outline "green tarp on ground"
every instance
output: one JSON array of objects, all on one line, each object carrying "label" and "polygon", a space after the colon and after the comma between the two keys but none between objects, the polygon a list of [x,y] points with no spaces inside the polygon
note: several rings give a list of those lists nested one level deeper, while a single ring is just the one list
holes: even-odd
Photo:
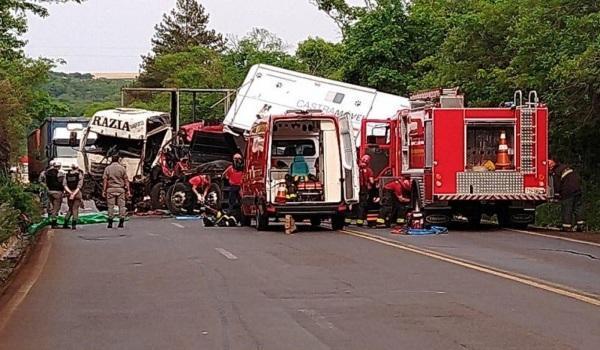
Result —
[{"label": "green tarp on ground", "polygon": [[[108,216],[104,211],[99,213],[85,214],[79,216],[78,225],[105,223],[108,221]],[[28,233],[32,235],[36,233],[43,228],[50,225],[50,218],[46,218],[39,223],[31,225],[28,229]],[[64,222],[64,217],[59,216],[57,219],[58,226],[62,226]]]}]

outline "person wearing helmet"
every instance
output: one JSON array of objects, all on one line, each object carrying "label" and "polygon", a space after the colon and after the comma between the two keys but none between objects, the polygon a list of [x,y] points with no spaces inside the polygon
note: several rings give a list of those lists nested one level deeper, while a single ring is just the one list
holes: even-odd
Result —
[{"label": "person wearing helmet", "polygon": [[82,197],[81,190],[83,186],[83,173],[79,168],[77,164],[73,162],[70,169],[64,177],[63,184],[64,190],[67,196],[68,212],[64,221],[63,228],[67,229],[69,226],[69,222],[72,217],[72,224],[71,228],[75,231],[78,219],[79,209],[82,202]]},{"label": "person wearing helmet", "polygon": [[50,220],[51,226],[54,230],[57,228],[57,216],[62,205],[64,188],[63,183],[64,174],[61,170],[61,163],[56,161],[51,161],[49,168],[40,174],[39,182],[47,186],[49,203],[48,213]]},{"label": "person wearing helmet", "polygon": [[384,185],[383,191],[383,195],[380,212],[377,221],[378,224],[382,224],[389,228],[393,224],[401,224],[405,223],[405,214],[406,216],[405,207],[410,204],[411,184],[409,177],[404,177],[402,178],[397,178]]},{"label": "person wearing helmet", "polygon": [[223,178],[227,180],[229,184],[228,209],[228,214],[234,216],[238,222],[241,216],[240,207],[240,188],[241,186],[244,168],[244,164],[243,159],[241,154],[237,153],[233,157],[233,164],[226,169],[223,174]]},{"label": "person wearing helmet", "polygon": [[555,198],[560,201],[561,209],[561,230],[567,232],[575,230],[580,232],[584,230],[585,224],[583,213],[582,188],[580,176],[573,168],[555,159],[548,159],[548,166],[553,186]]},{"label": "person wearing helmet", "polygon": [[369,201],[369,196],[371,191],[374,187],[375,181],[374,182],[373,172],[370,166],[371,157],[369,155],[365,155],[360,158],[359,164],[359,181],[360,185],[359,190],[359,200],[357,214],[357,218],[356,222],[357,226],[361,226],[364,224],[367,217],[367,213]]}]

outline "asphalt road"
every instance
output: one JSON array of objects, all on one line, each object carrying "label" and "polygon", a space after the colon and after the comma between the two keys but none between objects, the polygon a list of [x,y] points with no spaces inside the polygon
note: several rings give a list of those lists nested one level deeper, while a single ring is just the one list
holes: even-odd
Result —
[{"label": "asphalt road", "polygon": [[[593,304],[600,293],[600,246],[590,245],[491,229],[476,231],[454,230],[443,236],[417,237],[391,236],[384,230],[364,230],[365,236],[347,234],[324,229],[284,235],[279,228],[268,232],[258,232],[249,228],[203,228],[200,222],[165,219],[133,219],[125,230],[107,230],[100,226],[86,226],[76,231],[56,231],[48,240],[47,260],[37,279],[24,284],[28,289],[9,314],[3,309],[6,324],[0,332],[0,349],[370,349],[598,349],[600,342],[600,304]],[[569,290],[563,294],[552,290],[557,287]],[[507,278],[513,274],[519,279]]]}]

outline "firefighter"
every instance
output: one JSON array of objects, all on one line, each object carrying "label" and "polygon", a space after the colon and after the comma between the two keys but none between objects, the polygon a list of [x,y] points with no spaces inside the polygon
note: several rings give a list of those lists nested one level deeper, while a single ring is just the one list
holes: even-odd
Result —
[{"label": "firefighter", "polygon": [[244,162],[241,154],[237,153],[233,157],[233,164],[228,167],[223,173],[223,177],[228,180],[230,188],[228,199],[228,210],[229,214],[235,217],[239,221],[241,215],[240,208],[240,189],[243,175],[244,167]]},{"label": "firefighter", "polygon": [[405,208],[410,202],[411,185],[410,180],[407,176],[402,178],[398,178],[391,181],[384,185],[381,208],[377,222],[379,224],[383,224],[387,227],[391,227],[392,223],[401,224],[405,223]]},{"label": "firefighter", "polygon": [[63,224],[63,228],[67,230],[69,221],[72,217],[72,224],[71,228],[75,231],[78,220],[79,211],[82,201],[82,197],[81,190],[83,186],[83,173],[79,168],[77,164],[73,163],[70,170],[68,171],[64,177],[63,184],[64,190],[67,196],[68,211]]},{"label": "firefighter", "polygon": [[200,204],[204,204],[206,196],[209,190],[211,182],[209,177],[205,175],[196,175],[188,180],[188,184],[189,183],[193,192],[196,196],[196,201]]},{"label": "firefighter", "polygon": [[561,207],[561,219],[562,223],[561,227],[563,231],[573,231],[575,223],[575,229],[580,232],[584,230],[585,222],[583,218],[581,177],[569,166],[561,163],[557,160],[549,159],[548,165],[552,178],[555,197],[560,201]]},{"label": "firefighter", "polygon": [[39,180],[41,183],[45,184],[48,189],[49,204],[49,208],[48,212],[52,228],[57,229],[57,216],[60,210],[62,204],[64,187],[63,186],[63,182],[64,174],[61,170],[61,163],[56,161],[51,161],[48,169],[41,173]]},{"label": "firefighter", "polygon": [[113,155],[111,159],[111,163],[105,170],[103,176],[103,194],[107,201],[108,211],[108,228],[112,228],[114,220],[114,206],[117,205],[119,210],[119,222],[118,227],[123,229],[125,218],[127,213],[126,202],[126,198],[131,196],[129,181],[126,171],[126,168],[119,163],[119,155]]},{"label": "firefighter", "polygon": [[357,226],[362,226],[367,218],[367,214],[369,203],[369,199],[371,190],[374,186],[375,180],[374,182],[373,172],[370,167],[370,163],[371,157],[368,155],[364,155],[359,162],[359,200],[357,212],[357,218],[356,222]]}]

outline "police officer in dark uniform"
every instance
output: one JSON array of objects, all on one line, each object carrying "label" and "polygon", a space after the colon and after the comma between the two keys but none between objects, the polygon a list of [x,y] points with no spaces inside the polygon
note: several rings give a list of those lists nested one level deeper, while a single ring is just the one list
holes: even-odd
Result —
[{"label": "police officer in dark uniform", "polygon": [[64,221],[63,228],[68,229],[69,220],[72,218],[72,224],[71,228],[75,231],[78,220],[79,209],[83,200],[82,199],[81,189],[83,186],[83,174],[76,163],[73,163],[70,169],[64,177],[63,185],[66,195],[67,195],[68,211]]},{"label": "police officer in dark uniform", "polygon": [[562,231],[573,231],[574,225],[577,231],[583,231],[585,224],[583,217],[583,209],[581,179],[579,176],[570,166],[563,164],[556,160],[548,160],[548,166],[552,177],[555,196],[560,201],[561,207]]},{"label": "police officer in dark uniform", "polygon": [[48,212],[52,229],[57,228],[57,216],[60,210],[62,204],[64,187],[63,189],[63,181],[64,173],[60,171],[61,165],[59,162],[51,161],[48,169],[40,174],[39,182],[45,184],[48,189],[49,204],[49,208]]}]

